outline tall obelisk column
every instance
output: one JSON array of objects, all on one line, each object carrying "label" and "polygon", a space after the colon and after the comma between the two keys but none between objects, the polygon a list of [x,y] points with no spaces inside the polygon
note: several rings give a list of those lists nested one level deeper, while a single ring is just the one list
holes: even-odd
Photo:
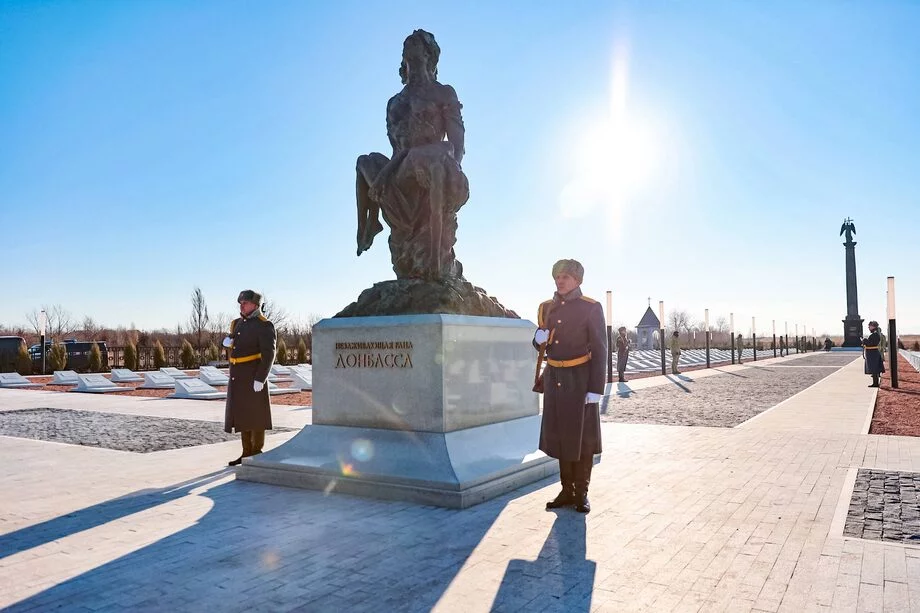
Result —
[{"label": "tall obelisk column", "polygon": [[841,229],[841,234],[845,234],[846,241],[843,243],[846,255],[846,276],[847,310],[846,317],[843,321],[844,327],[843,347],[860,347],[863,334],[863,320],[858,313],[858,305],[855,250],[856,242],[851,239],[856,227],[851,219],[846,219]]}]

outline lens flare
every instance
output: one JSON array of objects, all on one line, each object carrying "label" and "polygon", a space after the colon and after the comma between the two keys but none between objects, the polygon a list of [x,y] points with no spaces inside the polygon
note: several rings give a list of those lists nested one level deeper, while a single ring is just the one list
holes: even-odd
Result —
[{"label": "lens flare", "polygon": [[359,462],[366,462],[373,458],[374,452],[373,443],[366,439],[356,439],[351,446],[351,454],[354,459]]}]

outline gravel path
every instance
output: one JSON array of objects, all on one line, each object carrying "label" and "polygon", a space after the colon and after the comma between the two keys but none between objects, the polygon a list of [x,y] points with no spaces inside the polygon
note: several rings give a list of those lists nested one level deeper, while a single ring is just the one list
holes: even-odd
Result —
[{"label": "gravel path", "polygon": [[[237,440],[240,435],[224,433],[222,423],[172,418],[163,418],[65,409],[42,408],[0,412],[0,435],[142,453]],[[285,432],[292,428],[276,428],[272,432]]]},{"label": "gravel path", "polygon": [[[672,383],[609,397],[601,407],[601,421],[666,425],[733,427],[772,407],[838,370],[841,365],[819,367],[815,364],[803,364],[804,368],[795,368],[791,362],[785,366],[752,366],[739,372],[729,372],[693,381],[693,374],[670,376]],[[810,358],[799,358],[796,363]]]},{"label": "gravel path", "polygon": [[855,352],[824,352],[811,354],[788,361],[775,364],[771,364],[771,366],[784,367],[813,366],[834,366],[841,367],[846,365],[857,359],[862,359],[862,353],[853,351]]}]

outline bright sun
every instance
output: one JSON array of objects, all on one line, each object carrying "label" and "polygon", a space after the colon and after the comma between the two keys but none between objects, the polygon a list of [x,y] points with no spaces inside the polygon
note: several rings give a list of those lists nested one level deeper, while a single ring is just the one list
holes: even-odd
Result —
[{"label": "bright sun", "polygon": [[637,115],[628,111],[626,103],[628,79],[627,54],[620,49],[615,55],[611,88],[611,102],[608,114],[585,128],[573,144],[570,157],[572,177],[560,195],[562,214],[566,217],[579,217],[599,208],[607,211],[613,224],[617,225],[623,211],[641,188],[648,185],[654,174],[658,157],[655,132],[647,122]]}]

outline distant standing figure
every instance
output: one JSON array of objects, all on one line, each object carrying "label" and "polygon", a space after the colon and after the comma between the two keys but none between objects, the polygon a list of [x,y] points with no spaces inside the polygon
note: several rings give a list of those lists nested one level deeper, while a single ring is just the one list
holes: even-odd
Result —
[{"label": "distant standing figure", "polygon": [[824,348],[826,352],[830,352],[833,344],[831,340],[830,339],[826,337],[824,343]]},{"label": "distant standing figure", "polygon": [[879,348],[880,339],[880,335],[878,331],[878,323],[874,320],[869,322],[868,327],[870,335],[862,340],[862,345],[864,349],[865,369],[865,373],[871,375],[873,381],[868,387],[879,387],[880,374],[885,372],[884,366]]},{"label": "distant standing figure", "polygon": [[779,341],[779,347],[780,357],[782,357],[785,355],[783,354],[788,355],[788,351],[786,346],[785,341],[783,336],[780,336]]},{"label": "distant standing figure", "polygon": [[879,351],[883,362],[886,360],[887,348],[888,343],[887,338],[879,328],[880,343],[879,341]]},{"label": "distant standing figure", "polygon": [[674,331],[670,343],[670,348],[672,360],[672,374],[680,374],[678,367],[681,351],[678,331]]},{"label": "distant standing figure", "polygon": [[741,332],[737,336],[737,344],[738,360],[738,364],[742,364],[743,343],[743,338]]},{"label": "distant standing figure", "polygon": [[243,458],[261,453],[265,437],[265,430],[272,429],[270,397],[266,382],[275,357],[276,332],[273,324],[261,312],[262,295],[252,290],[244,290],[238,295],[240,317],[231,322],[230,333],[223,341],[223,346],[230,350],[230,381],[228,386],[225,413],[225,431],[229,433],[235,430],[241,434],[242,452],[240,457],[229,462],[230,467],[240,465]]},{"label": "distant standing figure", "polygon": [[615,342],[617,357],[617,362],[618,382],[626,382],[625,376],[625,372],[631,347],[626,328],[621,326],[618,330],[618,335]]}]

